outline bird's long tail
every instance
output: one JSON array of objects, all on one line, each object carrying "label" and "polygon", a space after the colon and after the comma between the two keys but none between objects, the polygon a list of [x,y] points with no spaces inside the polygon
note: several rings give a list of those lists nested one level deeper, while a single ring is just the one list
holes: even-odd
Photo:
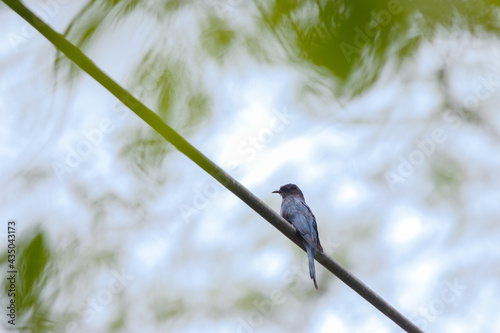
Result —
[{"label": "bird's long tail", "polygon": [[308,257],[309,265],[310,276],[314,283],[315,288],[318,289],[318,287],[316,281],[315,273],[314,258],[314,254],[315,250],[308,244],[306,244],[306,248]]}]

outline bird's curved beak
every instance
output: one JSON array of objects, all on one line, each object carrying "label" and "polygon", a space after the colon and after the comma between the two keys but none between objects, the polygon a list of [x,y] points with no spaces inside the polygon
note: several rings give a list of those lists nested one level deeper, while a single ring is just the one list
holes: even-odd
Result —
[{"label": "bird's curved beak", "polygon": [[282,192],[280,190],[276,190],[271,193],[276,193],[280,194]]}]

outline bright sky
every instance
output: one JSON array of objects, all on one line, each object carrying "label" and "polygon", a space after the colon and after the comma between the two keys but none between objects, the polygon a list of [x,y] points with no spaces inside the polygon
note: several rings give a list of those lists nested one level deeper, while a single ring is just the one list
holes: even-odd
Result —
[{"label": "bright sky", "polygon": [[[498,129],[500,122],[498,111],[500,72],[499,42],[482,38],[470,47],[471,36],[441,33],[432,42],[425,42],[407,65],[395,69],[390,63],[377,84],[343,107],[328,90],[319,98],[297,97],[304,80],[321,77],[309,73],[309,77],[288,63],[273,66],[236,58],[221,65],[215,62],[207,65],[205,80],[213,82],[208,89],[214,98],[212,117],[190,132],[182,128],[190,142],[223,167],[238,165],[230,174],[279,212],[280,198],[270,192],[289,182],[299,184],[317,219],[322,242],[336,244],[329,253],[410,318],[423,324],[428,332],[456,332],[499,324],[492,296],[500,291],[493,265],[499,257],[497,216],[499,212],[498,139],[489,129],[440,119],[427,120],[443,103],[435,74],[445,60],[452,78],[451,94],[459,101],[474,98],[481,103],[477,112]],[[153,332],[167,327],[178,333],[195,330],[232,332],[259,307],[242,303],[250,289],[263,301],[278,290],[286,299],[259,326],[258,332],[285,332],[291,328],[306,332],[398,332],[394,325],[316,263],[321,293],[315,294],[308,274],[291,275],[299,281],[299,291],[289,291],[288,273],[305,265],[305,257],[266,222],[175,150],[166,156],[161,171],[166,180],[161,185],[138,172],[133,160],[123,158],[124,147],[143,125],[137,117],[116,108],[116,99],[85,75],[71,87],[62,79],[53,84],[53,49],[40,35],[29,33],[24,22],[4,8],[0,18],[7,29],[0,32],[0,69],[4,74],[0,83],[0,151],[3,191],[1,202],[3,214],[20,220],[20,234],[39,224],[46,230],[59,254],[69,253],[73,245],[80,255],[66,265],[67,274],[75,273],[77,288],[61,287],[74,301],[56,309],[71,315],[84,300],[101,291],[112,269],[133,271],[134,281],[93,321],[85,324],[88,329],[104,332],[122,305],[145,304],[143,317],[131,316],[129,325]],[[89,52],[105,70],[127,83],[144,49],[158,39],[156,26],[138,26],[144,33],[114,27]],[[49,22],[61,30],[79,8],[71,1],[49,15]],[[65,162],[86,145],[90,151],[61,176],[54,169],[54,161]],[[101,253],[113,253],[111,262],[81,273],[82,264]],[[174,311],[180,303],[187,314],[158,321],[152,308],[161,308],[163,316]],[[171,24],[189,31],[183,39],[196,38],[184,13]],[[180,60],[190,44],[174,38],[168,43],[180,43],[176,55]],[[443,182],[458,173],[458,181],[436,189],[433,182]],[[431,133],[440,128],[447,138],[438,143]],[[429,155],[418,143],[434,139]],[[386,172],[403,177],[390,186]],[[12,34],[23,36],[22,43],[12,47]],[[190,207],[192,215],[183,216],[183,207]],[[141,23],[143,12],[131,19]],[[449,292],[457,296],[446,302]],[[312,319],[294,323],[298,317]],[[123,53],[123,63],[115,56]]]}]

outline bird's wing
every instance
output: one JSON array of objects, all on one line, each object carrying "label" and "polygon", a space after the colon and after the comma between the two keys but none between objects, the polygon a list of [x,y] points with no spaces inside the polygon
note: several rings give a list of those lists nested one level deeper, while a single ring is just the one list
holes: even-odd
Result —
[{"label": "bird's wing", "polygon": [[299,198],[291,197],[293,201],[286,207],[290,207],[287,212],[289,220],[293,225],[306,242],[308,243],[316,249],[318,242],[318,235],[316,223],[314,216],[310,209],[304,201]]},{"label": "bird's wing", "polygon": [[318,251],[322,253],[323,251],[323,249],[319,238],[319,234],[315,217],[308,205],[304,201],[303,203],[308,210],[312,216],[312,223],[315,233],[315,237]]}]

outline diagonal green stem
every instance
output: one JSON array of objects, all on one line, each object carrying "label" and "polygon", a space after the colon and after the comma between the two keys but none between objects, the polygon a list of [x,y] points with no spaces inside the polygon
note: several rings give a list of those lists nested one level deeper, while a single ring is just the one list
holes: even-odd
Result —
[{"label": "diagonal green stem", "polygon": [[[296,234],[295,229],[286,221],[251,192],[193,146],[167,124],[155,113],[134,97],[100,69],[79,49],[68,41],[60,34],[52,29],[19,1],[13,0],[1,0],[36,29],[71,60],[123,103],[175,147],[229,190],[297,245],[305,250],[301,241]],[[316,260],[384,314],[407,332],[424,332],[367,286],[329,256],[318,252],[315,256]]]}]

